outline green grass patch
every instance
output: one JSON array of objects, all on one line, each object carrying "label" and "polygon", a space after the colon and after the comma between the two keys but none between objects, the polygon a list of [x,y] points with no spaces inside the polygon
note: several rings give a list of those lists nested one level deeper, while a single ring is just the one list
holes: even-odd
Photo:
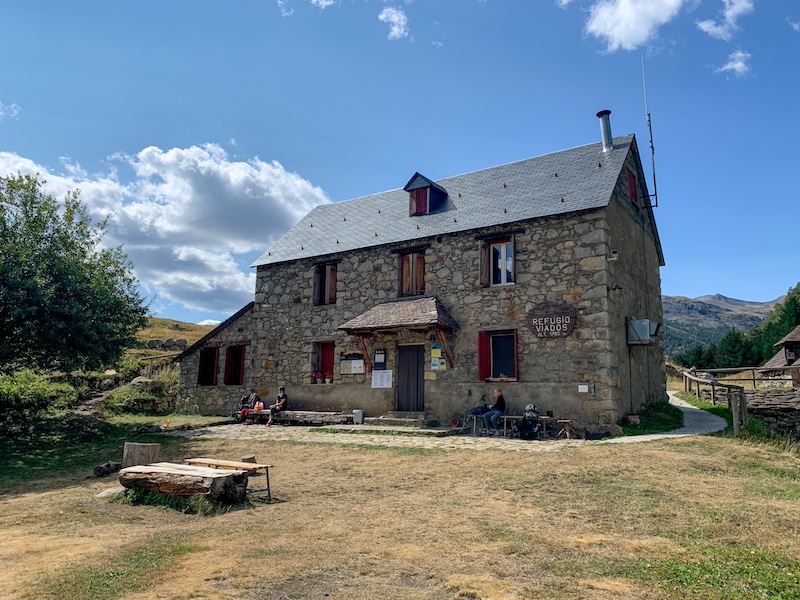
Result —
[{"label": "green grass patch", "polygon": [[140,592],[147,589],[182,556],[198,550],[182,540],[181,536],[160,534],[149,540],[146,544],[133,548],[129,548],[115,556],[109,556],[101,562],[107,567],[99,569],[91,566],[73,568],[66,572],[58,573],[41,580],[37,590],[29,592],[25,597],[46,600],[54,599],[87,600],[107,600],[125,597],[131,593]]},{"label": "green grass patch", "polygon": [[800,561],[768,552],[759,548],[736,546],[732,547],[716,547],[704,549],[698,557],[681,559],[674,557],[638,562],[613,574],[640,580],[657,588],[680,594],[681,598],[691,599],[748,600],[780,600],[800,597]]},{"label": "green grass patch", "polygon": [[214,501],[202,495],[186,496],[173,496],[163,493],[136,488],[132,488],[118,494],[113,500],[127,504],[163,507],[187,514],[196,514],[202,516],[213,516],[227,511],[228,506]]},{"label": "green grass patch", "polygon": [[683,414],[680,409],[666,402],[658,402],[645,406],[639,414],[640,420],[639,424],[629,423],[624,423],[622,427],[624,435],[628,436],[661,433],[675,430],[683,426]]},{"label": "green grass patch", "polygon": [[27,485],[37,482],[46,487],[56,487],[64,478],[93,477],[93,468],[109,460],[121,461],[125,441],[160,443],[162,457],[180,453],[180,448],[188,443],[185,438],[160,434],[136,435],[133,430],[141,424],[163,425],[169,418],[171,429],[188,423],[197,428],[204,423],[219,422],[219,417],[132,415],[120,415],[108,420],[103,420],[80,417],[69,411],[41,411],[23,422],[0,424],[0,492],[9,493],[20,489],[23,483]]}]

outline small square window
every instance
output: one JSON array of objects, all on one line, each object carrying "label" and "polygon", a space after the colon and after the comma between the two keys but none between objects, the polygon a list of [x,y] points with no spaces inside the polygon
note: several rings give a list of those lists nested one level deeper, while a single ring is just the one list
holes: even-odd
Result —
[{"label": "small square window", "polygon": [[515,246],[513,237],[484,242],[481,247],[481,282],[483,286],[502,286],[514,284],[515,280]]}]

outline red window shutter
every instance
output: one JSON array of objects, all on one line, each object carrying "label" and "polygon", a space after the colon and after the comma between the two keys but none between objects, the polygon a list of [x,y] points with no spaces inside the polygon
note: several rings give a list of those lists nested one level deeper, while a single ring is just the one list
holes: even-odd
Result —
[{"label": "red window shutter", "polygon": [[636,179],[634,173],[629,169],[627,170],[628,186],[629,196],[632,202],[638,206],[638,201],[637,203],[638,196],[637,192]]},{"label": "red window shutter", "polygon": [[225,354],[224,381],[225,385],[229,385],[233,383],[232,379],[235,374],[233,361],[234,357],[233,348],[227,347]]},{"label": "red window shutter", "polygon": [[519,379],[520,377],[519,370],[518,347],[518,337],[517,330],[513,330],[513,341],[514,363],[514,368],[515,372],[514,374],[514,378]]},{"label": "red window shutter", "polygon": [[336,304],[337,274],[337,266],[333,264],[328,266],[327,273],[328,277],[327,286],[327,304]]},{"label": "red window shutter", "polygon": [[419,194],[417,204],[418,214],[427,214],[428,210],[428,196],[429,188],[424,188],[417,190]]},{"label": "red window shutter", "polygon": [[245,357],[246,347],[242,346],[241,348],[240,361],[239,377],[237,382],[240,386],[243,382],[244,373],[245,365]]},{"label": "red window shutter", "polygon": [[415,292],[417,295],[421,295],[425,293],[425,258],[424,253],[419,253],[414,255],[416,259],[415,282]]},{"label": "red window shutter", "polygon": [[478,378],[482,380],[489,379],[491,376],[491,361],[490,336],[484,332],[478,332]]}]

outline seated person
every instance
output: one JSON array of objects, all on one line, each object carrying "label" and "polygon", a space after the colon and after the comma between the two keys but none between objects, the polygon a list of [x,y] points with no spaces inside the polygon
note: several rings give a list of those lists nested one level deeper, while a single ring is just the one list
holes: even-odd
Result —
[{"label": "seated person", "polygon": [[485,426],[487,431],[492,428],[494,429],[494,435],[499,436],[500,433],[497,421],[499,417],[504,415],[506,408],[504,398],[500,389],[496,387],[493,393],[495,398],[495,402],[483,416]]},{"label": "seated person", "polygon": [[276,399],[276,403],[269,406],[270,418],[266,425],[270,426],[273,424],[273,418],[276,412],[286,410],[287,407],[288,397],[283,386],[281,386],[277,395]]},{"label": "seated person", "polygon": [[250,396],[242,397],[239,408],[239,420],[246,420],[250,418],[250,415],[259,404],[261,405],[261,409],[263,409],[263,403],[255,388],[252,388]]}]

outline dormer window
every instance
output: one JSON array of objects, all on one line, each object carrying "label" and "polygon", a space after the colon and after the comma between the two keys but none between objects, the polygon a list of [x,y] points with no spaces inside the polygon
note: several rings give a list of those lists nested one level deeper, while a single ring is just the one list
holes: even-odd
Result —
[{"label": "dormer window", "polygon": [[444,206],[447,198],[447,191],[436,183],[416,172],[415,174],[403,189],[409,193],[409,216],[415,216],[424,215],[437,212]]}]

